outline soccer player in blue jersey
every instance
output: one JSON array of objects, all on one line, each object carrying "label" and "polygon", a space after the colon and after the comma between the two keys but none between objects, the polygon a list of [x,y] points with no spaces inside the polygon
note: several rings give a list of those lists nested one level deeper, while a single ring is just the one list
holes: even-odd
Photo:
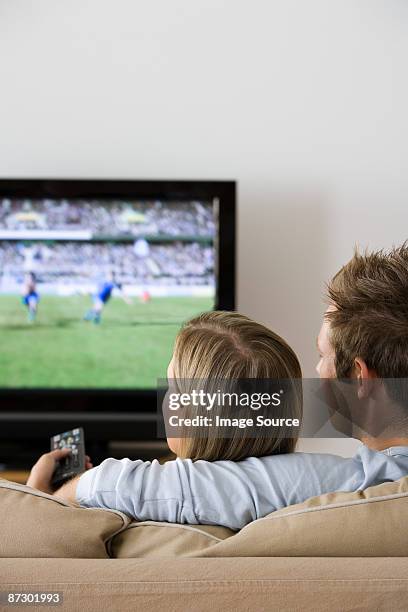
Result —
[{"label": "soccer player in blue jersey", "polygon": [[30,323],[34,322],[37,314],[37,310],[38,304],[40,298],[36,286],[36,275],[32,272],[28,272],[25,276],[23,289],[22,296],[22,303],[27,307],[28,311],[28,320]]},{"label": "soccer player in blue jersey", "polygon": [[100,324],[103,309],[111,298],[114,289],[118,290],[123,300],[128,304],[132,303],[130,299],[124,294],[121,284],[116,281],[115,274],[112,272],[107,280],[104,281],[98,286],[96,294],[93,295],[93,307],[84,315],[84,320],[88,321],[92,321],[96,324]]}]

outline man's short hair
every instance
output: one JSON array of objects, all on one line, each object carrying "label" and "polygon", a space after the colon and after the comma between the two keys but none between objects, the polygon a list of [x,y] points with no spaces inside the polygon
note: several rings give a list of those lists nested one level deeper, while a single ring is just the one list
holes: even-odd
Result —
[{"label": "man's short hair", "polygon": [[325,314],[330,323],[330,340],[335,352],[335,363],[337,378],[345,378],[351,375],[355,358],[359,357],[364,360],[368,368],[374,370],[380,378],[408,378],[408,242],[387,252],[383,250],[361,254],[356,250],[352,259],[337,273],[328,286],[328,295],[330,302],[335,308]]}]

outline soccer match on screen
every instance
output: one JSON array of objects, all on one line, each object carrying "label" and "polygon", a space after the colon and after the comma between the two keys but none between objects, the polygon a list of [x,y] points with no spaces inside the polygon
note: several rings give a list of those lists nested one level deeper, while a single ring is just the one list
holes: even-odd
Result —
[{"label": "soccer match on screen", "polygon": [[175,336],[183,321],[200,312],[214,308],[215,294],[214,251],[215,224],[212,201],[157,201],[74,199],[4,199],[0,200],[0,330],[2,349],[0,360],[0,388],[67,388],[112,389],[151,388],[165,375]]}]

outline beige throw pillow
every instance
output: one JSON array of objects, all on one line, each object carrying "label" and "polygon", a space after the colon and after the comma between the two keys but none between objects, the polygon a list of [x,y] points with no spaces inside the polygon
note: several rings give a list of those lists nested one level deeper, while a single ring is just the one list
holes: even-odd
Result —
[{"label": "beige throw pillow", "polygon": [[29,487],[0,479],[0,557],[5,558],[15,557],[28,558],[50,557],[55,558],[106,558],[110,556],[109,543],[113,535],[125,529],[131,520],[125,515],[115,511],[95,509],[87,509],[68,504],[62,500],[40,492]]},{"label": "beige throw pillow", "polygon": [[123,531],[112,539],[111,547],[113,556],[117,558],[131,558],[140,557],[147,558],[170,557],[199,556],[202,552],[215,546],[227,538],[232,536],[235,532],[221,526],[193,525],[186,525],[148,521],[144,522],[133,522]]}]

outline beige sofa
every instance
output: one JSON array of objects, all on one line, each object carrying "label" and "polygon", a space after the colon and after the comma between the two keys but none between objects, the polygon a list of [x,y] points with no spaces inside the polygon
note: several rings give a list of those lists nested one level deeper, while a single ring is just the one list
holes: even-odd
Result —
[{"label": "beige sofa", "polygon": [[[370,488],[364,492],[328,494],[276,512],[247,526],[238,533],[216,526],[185,526],[151,522],[135,523],[122,513],[105,510],[79,508],[21,485],[0,481],[0,590],[4,592],[0,609],[8,610],[4,593],[56,592],[62,594],[63,602],[57,609],[75,611],[92,610],[226,610],[408,610],[408,534],[405,524],[408,513],[408,477],[399,481]],[[43,606],[31,606],[27,609],[44,610]]]}]

